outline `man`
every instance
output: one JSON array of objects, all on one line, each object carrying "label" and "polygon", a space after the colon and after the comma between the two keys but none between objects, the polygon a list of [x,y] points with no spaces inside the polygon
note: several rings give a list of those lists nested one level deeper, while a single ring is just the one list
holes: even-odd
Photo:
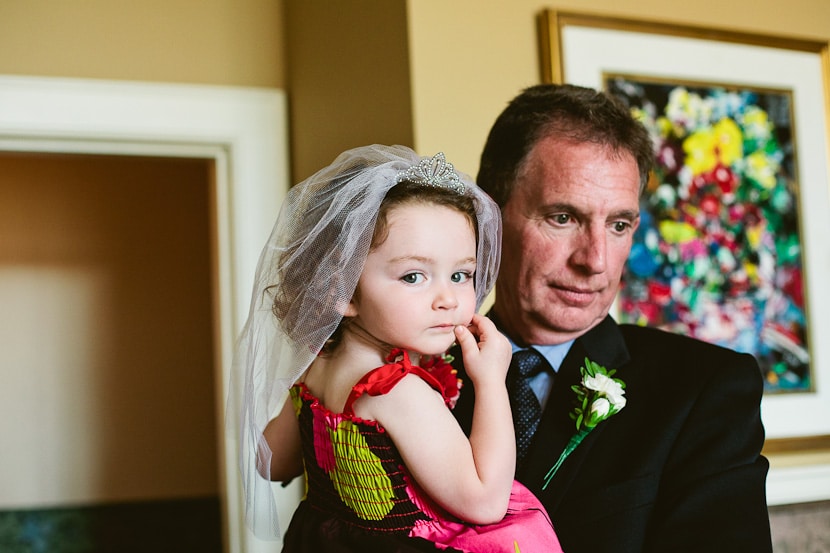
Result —
[{"label": "man", "polygon": [[[565,552],[768,552],[772,550],[764,487],[769,462],[760,454],[765,436],[759,414],[763,383],[756,361],[750,356],[658,330],[616,323],[609,315],[639,220],[639,197],[647,181],[652,162],[652,146],[646,131],[622,106],[601,92],[568,85],[542,85],[529,88],[512,101],[495,122],[482,153],[478,182],[501,206],[504,224],[502,263],[491,317],[514,344],[514,351],[536,346],[553,369],[529,378],[537,409],[543,409],[526,441],[517,427],[517,478],[539,497],[549,513]],[[577,429],[570,416],[576,395],[572,387],[581,381],[580,369],[586,358],[611,370],[625,383],[626,407],[596,426],[565,460],[544,490],[545,476]],[[454,412],[469,433],[473,391],[466,387]],[[514,405],[514,421],[523,421],[527,417]]]}]

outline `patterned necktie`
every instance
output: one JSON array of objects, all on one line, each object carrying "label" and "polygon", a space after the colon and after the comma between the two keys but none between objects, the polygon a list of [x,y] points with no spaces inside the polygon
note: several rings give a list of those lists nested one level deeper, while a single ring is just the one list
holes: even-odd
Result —
[{"label": "patterned necktie", "polygon": [[514,353],[508,373],[507,384],[514,423],[517,451],[517,469],[521,466],[541,417],[541,408],[538,398],[529,385],[529,380],[550,367],[546,360],[536,349],[521,350]]}]

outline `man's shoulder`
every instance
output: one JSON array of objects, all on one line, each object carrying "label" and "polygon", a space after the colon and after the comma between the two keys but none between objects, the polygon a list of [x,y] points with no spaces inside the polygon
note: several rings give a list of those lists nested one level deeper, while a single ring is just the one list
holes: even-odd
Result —
[{"label": "man's shoulder", "polygon": [[756,362],[751,355],[685,335],[653,327],[648,327],[629,324],[620,324],[619,328],[631,356],[635,359],[645,357],[662,357],[666,360],[671,360],[676,363],[693,363],[700,364],[700,362],[748,365],[755,366]]},{"label": "man's shoulder", "polygon": [[634,324],[620,323],[618,327],[621,333],[628,339],[633,338],[641,340],[647,340],[671,343],[685,345],[689,347],[696,347],[702,345],[711,345],[701,340],[685,335],[655,327],[649,326],[642,326]]}]

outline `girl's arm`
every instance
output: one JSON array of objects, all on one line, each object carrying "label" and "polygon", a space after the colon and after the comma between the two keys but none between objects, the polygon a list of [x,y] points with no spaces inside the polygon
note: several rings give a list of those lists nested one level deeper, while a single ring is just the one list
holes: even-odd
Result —
[{"label": "girl's arm", "polygon": [[262,476],[274,481],[288,481],[303,474],[302,449],[298,422],[290,395],[278,416],[268,422],[263,432],[264,437],[272,453],[270,465],[270,473],[264,473],[266,468],[260,465],[259,469]]},{"label": "girl's arm", "polygon": [[515,441],[508,396],[505,386],[505,377],[510,358],[510,344],[488,319],[475,315],[471,327],[479,340],[466,328],[459,327],[456,332],[466,367],[476,389],[476,399],[471,434],[468,440],[440,395],[416,375],[408,375],[387,394],[380,396],[363,396],[354,406],[366,412],[358,415],[377,420],[386,429],[400,451],[406,465],[417,482],[431,498],[455,516],[474,524],[487,524],[500,521],[506,512],[515,470]]}]

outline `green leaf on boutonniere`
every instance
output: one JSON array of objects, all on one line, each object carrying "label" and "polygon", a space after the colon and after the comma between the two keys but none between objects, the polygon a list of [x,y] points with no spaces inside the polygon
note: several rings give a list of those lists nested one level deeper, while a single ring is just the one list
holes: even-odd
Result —
[{"label": "green leaf on boutonniere", "polygon": [[582,441],[599,423],[609,418],[624,408],[626,403],[624,392],[625,385],[623,381],[617,378],[612,378],[616,371],[608,369],[590,360],[586,356],[584,366],[580,369],[582,376],[581,384],[571,386],[576,395],[575,408],[569,415],[576,423],[576,433],[572,437],[556,462],[546,474],[542,488],[546,489],[553,477],[567,457],[571,454]]}]

